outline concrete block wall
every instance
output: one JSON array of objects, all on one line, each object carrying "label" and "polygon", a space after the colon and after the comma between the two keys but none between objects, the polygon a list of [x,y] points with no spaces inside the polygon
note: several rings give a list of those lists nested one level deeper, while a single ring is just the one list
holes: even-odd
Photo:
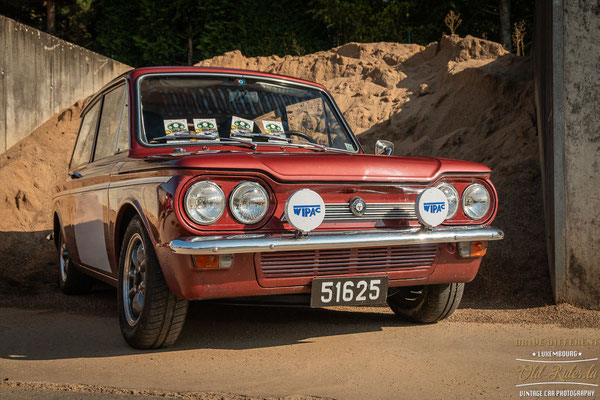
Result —
[{"label": "concrete block wall", "polygon": [[131,67],[52,36],[0,15],[0,154],[28,135],[55,113],[92,94],[108,82]]},{"label": "concrete block wall", "polygon": [[600,47],[597,42],[600,31],[600,8],[597,1],[571,0],[537,0],[535,16],[534,53],[537,117],[544,190],[544,201],[551,277],[555,299],[558,303],[565,302],[585,308],[600,309],[600,218],[597,211],[600,204],[600,93]]},{"label": "concrete block wall", "polygon": [[573,304],[600,310],[600,217],[597,212],[600,204],[600,46],[597,42],[600,38],[600,3],[596,1],[585,1],[563,0],[562,5],[562,91],[554,94],[562,97],[562,108],[558,116],[564,136],[564,174],[564,204],[561,228],[564,240],[561,244],[562,257],[564,261],[564,284],[557,292],[559,300],[564,300]]}]

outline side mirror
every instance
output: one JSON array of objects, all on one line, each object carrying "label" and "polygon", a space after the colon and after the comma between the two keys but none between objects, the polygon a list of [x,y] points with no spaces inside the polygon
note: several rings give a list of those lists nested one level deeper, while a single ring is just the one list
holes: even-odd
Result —
[{"label": "side mirror", "polygon": [[384,155],[388,156],[392,155],[392,154],[394,150],[394,145],[391,141],[383,140],[377,140],[376,144],[375,145],[375,154],[378,155]]}]

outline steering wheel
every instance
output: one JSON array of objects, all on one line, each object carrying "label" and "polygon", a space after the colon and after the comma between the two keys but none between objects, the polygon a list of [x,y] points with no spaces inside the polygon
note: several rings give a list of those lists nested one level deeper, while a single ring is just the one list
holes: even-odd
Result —
[{"label": "steering wheel", "polygon": [[317,144],[315,140],[313,138],[306,134],[302,132],[298,131],[287,131],[286,133],[288,137],[291,136],[296,136],[304,139],[311,143],[316,144]]}]

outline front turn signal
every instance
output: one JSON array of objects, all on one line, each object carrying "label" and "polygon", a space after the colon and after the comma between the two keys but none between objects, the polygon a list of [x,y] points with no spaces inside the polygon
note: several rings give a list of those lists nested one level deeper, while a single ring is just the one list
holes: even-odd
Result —
[{"label": "front turn signal", "polygon": [[462,242],[458,243],[457,247],[460,256],[464,258],[481,257],[485,255],[487,250],[487,242],[483,241],[476,241],[474,242]]},{"label": "front turn signal", "polygon": [[196,255],[192,256],[195,267],[199,269],[226,269],[230,267],[232,263],[233,259],[233,254],[224,254],[222,255]]}]

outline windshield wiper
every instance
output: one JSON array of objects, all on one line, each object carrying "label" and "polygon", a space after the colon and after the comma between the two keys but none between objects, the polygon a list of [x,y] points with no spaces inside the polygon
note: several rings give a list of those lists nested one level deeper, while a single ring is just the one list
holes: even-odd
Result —
[{"label": "windshield wiper", "polygon": [[[196,135],[186,134],[180,135],[170,135],[158,137],[151,140],[151,143],[154,142],[158,143],[178,140],[196,140],[200,141],[205,139]],[[241,144],[252,149],[256,149],[256,144],[248,141],[232,138],[219,138],[219,140],[214,140],[207,139],[212,142],[211,144],[217,145],[221,142],[225,141],[234,142],[232,143],[222,143],[225,144]]]},{"label": "windshield wiper", "polygon": [[257,148],[257,145],[254,143],[250,141],[239,139],[229,137],[227,138],[220,138],[220,141],[228,141],[233,142],[236,144],[241,144],[251,148],[254,150]]},{"label": "windshield wiper", "polygon": [[302,141],[286,137],[276,136],[278,135],[262,134],[256,136],[271,139],[285,141],[285,145],[291,145],[297,147],[307,148],[312,149],[318,151],[327,151],[326,147],[318,144],[306,141]]},{"label": "windshield wiper", "polygon": [[[249,139],[258,138],[263,138],[277,140],[285,142],[280,144],[290,146],[312,149],[316,151],[320,151],[324,152],[330,149],[326,147],[315,143],[274,135],[260,133],[262,134],[246,135],[242,136]],[[203,138],[196,135],[188,134],[183,134],[179,135],[170,135],[153,138],[151,141],[156,143],[181,140],[202,140]],[[227,138],[219,138],[219,141],[214,141],[212,144],[218,145],[220,141],[223,144],[236,144],[243,145],[254,150],[257,148],[257,143],[251,141],[229,137]]]},{"label": "windshield wiper", "polygon": [[182,134],[178,135],[170,135],[153,138],[150,142],[166,142],[172,140],[179,140],[184,139],[182,140],[196,139],[196,140],[200,139],[197,135],[185,134]]}]

